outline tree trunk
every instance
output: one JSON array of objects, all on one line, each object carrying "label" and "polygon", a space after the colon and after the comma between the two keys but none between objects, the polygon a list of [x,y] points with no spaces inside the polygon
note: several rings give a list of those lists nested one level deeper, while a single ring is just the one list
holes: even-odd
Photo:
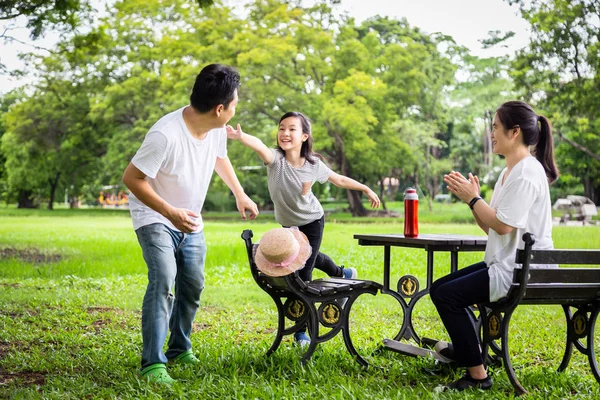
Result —
[{"label": "tree trunk", "polygon": [[50,196],[49,200],[48,207],[49,210],[53,210],[53,205],[55,197],[56,192],[56,188],[57,188],[60,175],[60,173],[58,173],[53,180],[49,180],[50,188]]},{"label": "tree trunk", "polygon": [[361,199],[361,192],[356,191],[352,190],[347,190],[347,193],[351,212],[353,217],[362,217],[368,215],[368,211],[363,205]]},{"label": "tree trunk", "polygon": [[426,153],[425,178],[425,187],[426,185],[428,192],[429,190],[429,196],[428,207],[429,211],[432,211],[433,207],[432,200],[431,202],[433,187],[432,189],[433,182],[432,184],[432,179],[430,171],[431,153],[431,147],[427,144]]},{"label": "tree trunk", "polygon": [[594,181],[592,178],[588,178],[583,180],[584,186],[584,195],[592,200],[597,206],[600,205],[600,186],[596,186],[594,185]]},{"label": "tree trunk", "polygon": [[69,205],[71,209],[76,209],[80,208],[80,203],[78,197],[71,197],[69,200]]},{"label": "tree trunk", "polygon": [[484,116],[484,125],[485,123],[484,131],[482,139],[483,153],[483,159],[485,167],[485,173],[489,172],[491,169],[493,161],[493,150],[491,142],[491,134],[493,122],[493,114],[489,111],[485,111]]},{"label": "tree trunk", "polygon": [[20,208],[37,208],[34,201],[33,196],[33,192],[30,190],[19,190],[18,194],[17,207]]},{"label": "tree trunk", "polygon": [[[385,178],[384,177],[380,177],[379,179],[380,183],[380,198],[382,209],[384,210],[388,209],[386,207],[386,203],[385,199],[386,197],[384,181]],[[390,183],[388,187],[391,189],[391,178],[388,179],[390,179]]]},{"label": "tree trunk", "polygon": [[[346,190],[352,217],[363,216],[369,215],[366,209],[363,205],[361,199],[361,193],[357,191],[350,190]],[[351,170],[348,164],[345,154],[341,151],[339,159],[340,163],[341,174],[350,178],[352,178],[351,174]]]},{"label": "tree trunk", "polygon": [[[352,172],[344,151],[344,143],[340,134],[336,132],[328,125],[329,136],[334,139],[333,154],[340,169],[340,174],[352,178]],[[361,193],[356,191],[346,190],[350,208],[353,217],[368,215],[368,211],[363,205],[361,199]]]},{"label": "tree trunk", "polygon": [[597,160],[600,160],[600,155],[588,148],[572,140],[571,140],[564,136],[560,130],[557,130],[557,133],[560,139],[561,140],[567,143],[573,147],[579,150]]}]

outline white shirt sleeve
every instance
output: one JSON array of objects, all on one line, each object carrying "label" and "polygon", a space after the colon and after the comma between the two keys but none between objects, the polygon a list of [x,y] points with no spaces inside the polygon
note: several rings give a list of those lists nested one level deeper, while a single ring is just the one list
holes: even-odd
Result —
[{"label": "white shirt sleeve", "polygon": [[318,159],[318,164],[317,181],[321,183],[326,183],[329,178],[330,174],[331,176],[332,171],[323,161],[319,160]]},{"label": "white shirt sleeve", "polygon": [[223,129],[221,133],[219,133],[218,139],[217,157],[223,159],[227,157],[227,135],[225,129]]},{"label": "white shirt sleeve", "polygon": [[131,161],[133,165],[150,178],[154,179],[156,176],[166,158],[168,147],[168,141],[166,136],[162,132],[156,131],[150,131],[146,136],[141,146]]},{"label": "white shirt sleeve", "polygon": [[273,148],[270,148],[271,152],[273,156],[271,163],[265,165],[269,168],[270,168],[276,164],[274,163],[284,157],[282,153],[277,149]]},{"label": "white shirt sleeve", "polygon": [[503,195],[500,196],[496,209],[496,218],[505,224],[517,228],[525,228],[529,217],[530,210],[538,196],[538,188],[529,180],[522,177],[511,181],[502,189]]}]

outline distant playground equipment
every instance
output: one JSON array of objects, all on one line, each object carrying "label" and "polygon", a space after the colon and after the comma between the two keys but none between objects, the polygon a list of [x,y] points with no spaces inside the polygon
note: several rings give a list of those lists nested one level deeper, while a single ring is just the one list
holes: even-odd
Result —
[{"label": "distant playground equipment", "polygon": [[102,207],[128,207],[128,196],[124,191],[120,191],[116,194],[113,192],[102,190],[97,200],[98,205]]}]

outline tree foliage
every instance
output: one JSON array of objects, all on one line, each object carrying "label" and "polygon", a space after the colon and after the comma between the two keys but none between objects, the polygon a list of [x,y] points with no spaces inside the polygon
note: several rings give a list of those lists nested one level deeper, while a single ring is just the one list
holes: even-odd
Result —
[{"label": "tree foliage", "polygon": [[525,97],[531,101],[536,101],[553,122],[560,142],[557,151],[562,172],[576,177],[583,183],[585,195],[593,199],[596,203],[600,202],[600,154],[600,117],[598,113],[600,106],[600,53],[600,3],[596,0],[542,0],[523,1],[509,0],[509,4],[519,4],[522,16],[531,23],[533,36],[530,46],[519,53],[514,63],[513,78]]},{"label": "tree foliage", "polygon": [[[1,140],[0,155],[4,153],[4,190],[14,197],[27,198],[32,194],[49,203],[65,188],[73,197],[93,193],[106,185],[119,185],[122,172],[153,123],[168,112],[186,105],[195,77],[204,65],[215,62],[236,66],[242,75],[238,112],[232,123],[261,138],[268,146],[274,146],[278,120],[286,111],[301,111],[312,120],[315,151],[323,155],[332,169],[380,189],[383,199],[385,178],[399,178],[402,187],[418,185],[430,200],[443,188],[442,175],[452,169],[490,176],[499,160],[490,157],[487,125],[496,107],[504,100],[514,97],[508,58],[476,58],[443,34],[428,34],[402,20],[376,16],[359,24],[340,9],[337,1],[322,1],[308,7],[300,1],[255,0],[247,4],[243,18],[219,2],[179,0],[122,1],[111,3],[107,14],[87,30],[63,37],[51,55],[33,59],[39,80],[30,94],[2,99]],[[264,168],[256,154],[234,142],[228,147],[229,155],[248,193],[268,208],[269,204]],[[525,96],[535,96],[542,88],[547,99],[562,98],[566,91],[552,92],[553,71],[536,66],[542,75],[533,74],[522,68],[515,68],[514,76]],[[365,215],[359,193],[316,185],[317,194],[346,195],[353,215]],[[578,132],[598,132],[590,114],[579,113],[578,124],[558,125],[569,140],[579,139],[572,129],[576,125]],[[213,184],[214,203],[226,202],[225,185],[217,179]],[[517,62],[532,70],[535,59],[524,52]],[[486,45],[499,44],[510,35],[494,32]],[[546,108],[556,113],[564,108]],[[591,78],[582,74],[582,82]]]},{"label": "tree foliage", "polygon": [[90,11],[91,8],[88,0],[37,0],[33,1],[5,0],[0,3],[0,20],[9,20],[24,16],[27,20],[26,26],[30,30],[32,39],[36,39],[43,35],[47,29],[72,29],[79,25],[82,15]]}]

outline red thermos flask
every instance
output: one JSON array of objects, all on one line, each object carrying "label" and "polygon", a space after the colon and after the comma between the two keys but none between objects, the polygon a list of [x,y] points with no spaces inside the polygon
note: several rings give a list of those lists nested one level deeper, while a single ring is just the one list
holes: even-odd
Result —
[{"label": "red thermos flask", "polygon": [[415,189],[411,188],[407,188],[404,194],[404,208],[405,212],[404,219],[404,236],[407,237],[413,238],[418,236],[418,196]]}]

